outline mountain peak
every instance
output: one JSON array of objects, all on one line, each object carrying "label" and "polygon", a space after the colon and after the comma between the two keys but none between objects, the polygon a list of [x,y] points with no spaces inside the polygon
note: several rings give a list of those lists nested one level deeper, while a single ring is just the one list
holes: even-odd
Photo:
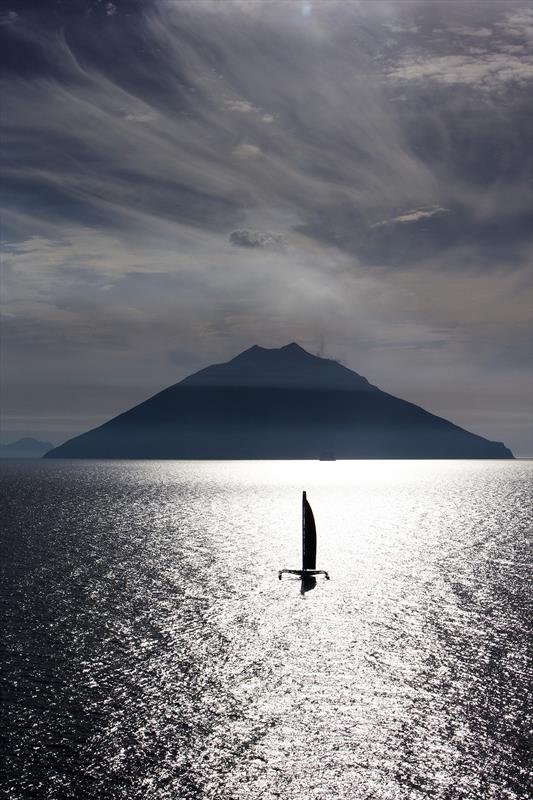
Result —
[{"label": "mountain peak", "polygon": [[298,353],[304,353],[308,356],[310,354],[306,351],[299,345],[295,341],[281,347],[280,350],[283,351]]},{"label": "mountain peak", "polygon": [[45,442],[29,437],[24,437],[12,442],[4,445],[0,445],[0,458],[39,458],[47,452],[53,449],[54,445],[49,442]]},{"label": "mountain peak", "polygon": [[273,359],[277,354],[284,355],[303,355],[308,357],[312,355],[294,341],[278,348],[268,348],[255,344],[234,357],[229,363],[238,359],[253,357],[261,357],[265,356]]},{"label": "mountain peak", "polygon": [[184,379],[179,385],[253,387],[291,388],[340,389],[366,391],[374,389],[365,378],[332,360],[313,355],[296,343],[292,342],[279,348],[266,348],[254,345],[227,362],[211,366]]}]

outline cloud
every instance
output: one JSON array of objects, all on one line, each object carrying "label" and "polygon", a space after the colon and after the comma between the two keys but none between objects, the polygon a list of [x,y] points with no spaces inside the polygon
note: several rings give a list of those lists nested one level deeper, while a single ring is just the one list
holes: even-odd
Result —
[{"label": "cloud", "polygon": [[249,113],[258,112],[261,110],[248,101],[244,100],[225,100],[225,105],[230,111],[234,111],[242,113]]},{"label": "cloud", "polygon": [[[168,222],[160,225],[157,241],[143,242],[132,233],[128,240],[77,227],[65,229],[61,240],[41,236],[10,245],[5,258],[4,300],[11,313],[2,326],[8,356],[5,369],[14,370],[17,364],[46,364],[47,381],[59,380],[64,371],[75,370],[81,348],[84,352],[84,380],[126,381],[134,362],[150,361],[150,371],[161,384],[168,379],[168,354],[175,351],[176,342],[199,362],[242,350],[250,340],[282,345],[288,333],[312,346],[326,325],[342,326],[342,319],[351,328],[362,329],[374,318],[382,318],[384,295],[379,281],[353,271],[353,261],[343,253],[296,236],[298,247],[284,249],[282,235],[248,230],[234,232],[235,247],[224,236],[204,231],[187,238]],[[250,259],[249,248],[254,247],[254,259]],[[219,343],[213,352],[213,336]],[[117,357],[122,363],[116,370]]]},{"label": "cloud", "polygon": [[501,88],[508,84],[525,85],[533,80],[533,60],[527,60],[510,54],[502,53],[486,54],[474,57],[466,54],[431,57],[406,56],[388,72],[388,77],[400,82],[419,81],[432,81],[438,84],[472,86],[484,91],[490,92]]},{"label": "cloud", "polygon": [[[95,54],[80,59],[66,36],[51,41],[48,34],[31,33],[54,66],[58,79],[27,81],[11,79],[3,85],[8,136],[24,128],[29,151],[47,148],[46,168],[34,167],[35,156],[16,166],[17,179],[33,183],[38,196],[54,194],[64,208],[106,209],[116,219],[129,217],[141,204],[146,213],[180,216],[191,205],[190,198],[202,198],[206,208],[204,224],[217,227],[223,207],[233,208],[238,225],[237,207],[281,207],[300,216],[334,202],[349,206],[417,203],[435,200],[436,186],[431,172],[404,147],[401,130],[385,106],[377,81],[352,79],[354,53],[323,44],[319,63],[316,58],[316,29],[280,29],[280,19],[265,8],[264,30],[245,17],[237,28],[227,5],[215,23],[194,5],[184,5],[179,16],[173,6],[165,6],[143,20],[143,45],[151,55],[146,61],[128,61],[127,79],[105,67],[110,54],[97,52],[104,60],[94,63]],[[206,48],[200,50],[192,44],[193,36],[205,38]],[[237,112],[230,115],[221,113],[220,97],[245,98],[225,100],[221,108]],[[264,38],[271,38],[270,54],[259,45]],[[235,45],[245,41],[243,52]],[[356,111],[365,105],[364,116]],[[42,106],[47,113],[34,113]]]},{"label": "cloud", "polygon": [[[434,7],[439,24],[431,24],[432,8],[422,9],[420,4],[414,3],[413,8],[425,14],[426,25],[420,27],[418,35],[410,37],[405,46],[395,46],[395,41],[388,48],[388,57],[384,65],[384,73],[388,79],[396,82],[468,87],[490,94],[517,86],[524,87],[533,80],[533,59],[527,43],[533,41],[533,14],[530,9],[511,9],[504,3],[495,2],[483,8],[484,14],[478,13],[476,7],[470,5],[465,13],[454,3],[440,3],[436,0]],[[477,47],[471,47],[473,39]]]},{"label": "cloud", "polygon": [[0,26],[11,25],[15,24],[20,18],[19,14],[13,10],[8,10],[0,13]]},{"label": "cloud", "polygon": [[375,228],[384,226],[417,222],[421,220],[433,217],[439,214],[448,213],[448,209],[440,207],[436,207],[432,208],[426,208],[414,209],[405,213],[388,219],[373,223],[371,227]]},{"label": "cloud", "polygon": [[404,25],[392,24],[387,26],[391,32],[396,33],[401,33],[414,34],[419,33],[420,27],[416,25]]},{"label": "cloud", "polygon": [[261,148],[256,145],[248,143],[242,143],[234,148],[234,154],[242,158],[255,158],[261,154]]},{"label": "cloud", "polygon": [[20,20],[20,15],[15,11],[11,11],[0,11],[0,27],[4,25],[13,25]]},{"label": "cloud", "polygon": [[153,113],[128,113],[123,117],[128,121],[132,121],[136,122],[147,123],[155,121],[158,117]]},{"label": "cloud", "polygon": [[285,244],[285,239],[283,235],[269,232],[253,231],[246,229],[239,229],[231,232],[229,236],[229,240],[231,244],[238,247],[251,248],[282,248]]},{"label": "cloud", "polygon": [[478,28],[473,28],[466,26],[452,26],[447,27],[447,30],[453,33],[463,36],[478,38],[484,38],[489,37],[493,35],[493,31],[489,28],[484,27]]},{"label": "cloud", "polygon": [[526,7],[520,9],[514,10],[507,13],[502,20],[498,21],[496,24],[500,31],[513,39],[524,40],[529,42],[533,42],[533,9]]}]

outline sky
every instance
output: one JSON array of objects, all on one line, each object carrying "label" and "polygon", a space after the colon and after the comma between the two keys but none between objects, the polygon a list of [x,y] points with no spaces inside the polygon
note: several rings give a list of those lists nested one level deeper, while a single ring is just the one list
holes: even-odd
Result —
[{"label": "sky", "polygon": [[205,365],[228,360],[253,344],[276,348],[294,340],[311,352],[340,360],[376,385],[490,439],[506,442],[516,455],[532,455],[532,160],[533,8],[522,0],[306,0],[2,0],[0,7],[2,130],[2,233],[1,324],[2,442],[28,435],[56,443],[99,424]]}]

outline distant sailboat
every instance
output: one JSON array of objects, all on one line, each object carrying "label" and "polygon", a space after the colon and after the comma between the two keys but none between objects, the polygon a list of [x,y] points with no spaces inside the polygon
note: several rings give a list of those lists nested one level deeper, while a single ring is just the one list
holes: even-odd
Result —
[{"label": "distant sailboat", "polygon": [[317,545],[316,526],[312,509],[306,497],[305,490],[302,495],[302,570],[283,569],[279,571],[278,576],[280,580],[283,573],[294,574],[298,575],[303,578],[319,574],[323,574],[329,580],[329,575],[325,570],[316,570],[316,549]]}]

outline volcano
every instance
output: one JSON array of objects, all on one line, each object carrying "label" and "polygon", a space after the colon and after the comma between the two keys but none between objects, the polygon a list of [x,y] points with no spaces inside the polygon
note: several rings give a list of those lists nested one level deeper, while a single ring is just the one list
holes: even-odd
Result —
[{"label": "volcano", "polygon": [[119,415],[99,427],[72,439],[48,452],[44,458],[144,459],[509,459],[514,455],[502,443],[487,440],[417,406],[380,390],[365,378],[335,361],[313,355],[293,343],[277,349],[267,349],[255,345],[226,363],[209,366]]}]

